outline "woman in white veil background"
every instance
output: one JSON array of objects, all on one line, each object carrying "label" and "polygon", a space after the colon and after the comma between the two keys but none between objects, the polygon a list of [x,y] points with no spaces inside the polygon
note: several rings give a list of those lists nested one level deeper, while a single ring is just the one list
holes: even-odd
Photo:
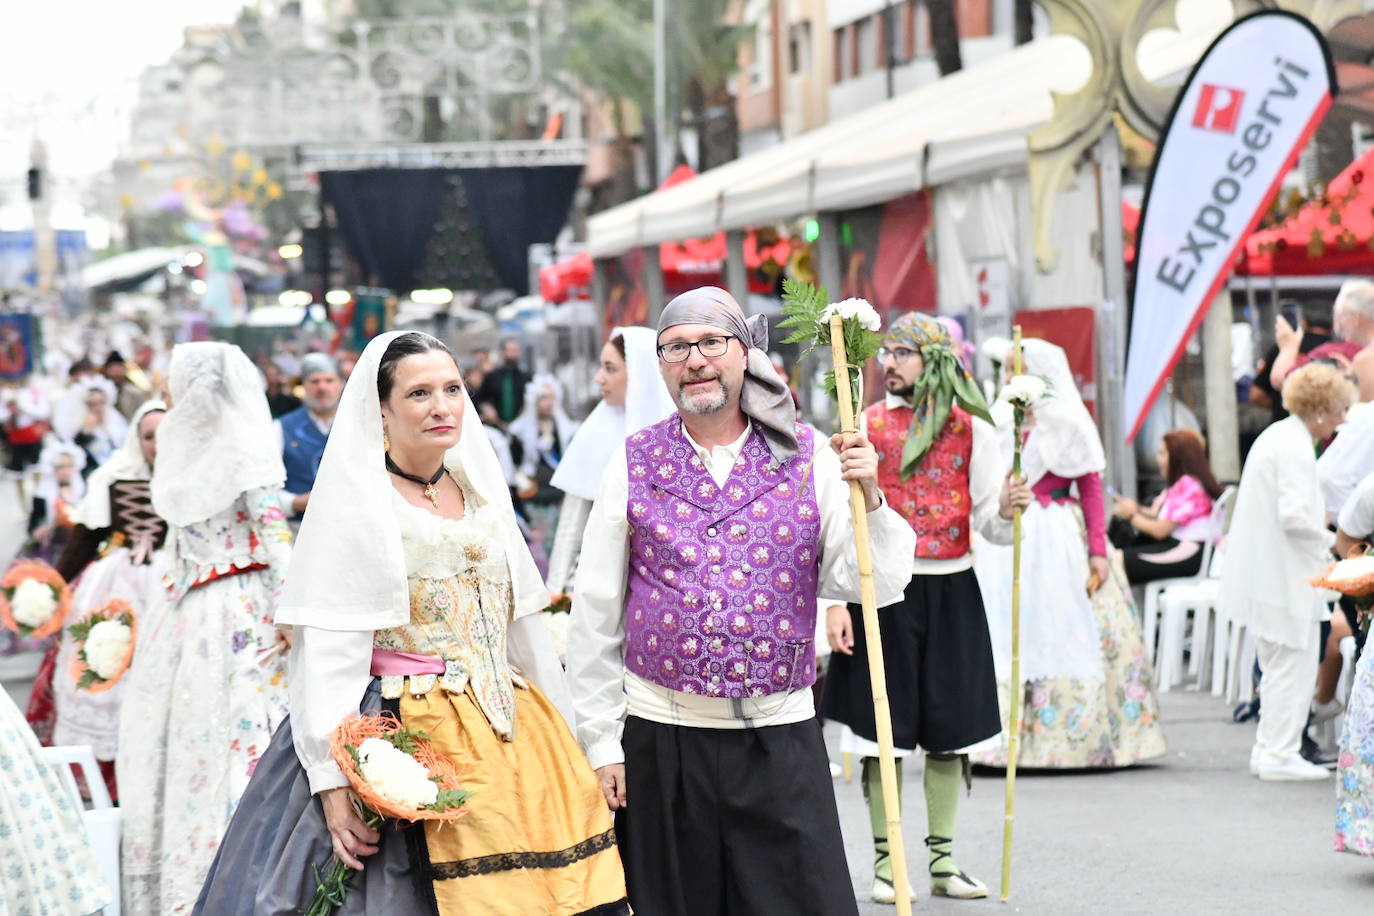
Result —
[{"label": "woman in white veil background", "polygon": [[[68,541],[54,565],[59,575],[74,586],[71,621],[78,620],[116,598],[128,602],[141,622],[153,602],[162,599],[161,547],[167,526],[152,511],[149,483],[155,452],[155,433],[167,407],[160,401],[148,401],[134,412],[125,441],[109,460],[89,476],[85,495],[70,513],[74,527]],[[78,689],[70,673],[76,644],[65,629],[39,668],[29,706],[29,721],[45,744],[91,746],[113,799],[118,799],[115,766],[119,709],[124,689],[122,682],[99,694]]]},{"label": "woman in white veil background", "polygon": [[[611,821],[594,776],[569,729],[565,680],[542,623],[549,596],[517,525],[506,481],[449,349],[428,334],[389,331],[368,343],[345,387],[292,559],[277,622],[293,625],[291,716],[274,735],[220,847],[194,912],[219,916],[287,915],[305,911],[332,856],[355,871],[339,914],[593,913],[608,916],[629,913]],[[461,769],[464,788],[474,793],[457,825],[415,824],[371,830],[355,814],[353,792],[330,752],[330,735],[347,715],[385,710],[424,734]]]},{"label": "woman in white veil background", "polygon": [[552,375],[542,373],[535,376],[526,387],[524,407],[508,428],[513,450],[518,450],[517,469],[521,487],[519,492],[532,537],[543,550],[550,551],[558,523],[560,494],[551,481],[578,431],[579,425],[569,418],[562,403],[562,386]]},{"label": "woman in white veil background", "polygon": [[152,508],[169,526],[166,543],[167,590],[141,620],[132,665],[125,678],[117,751],[117,774],[124,817],[122,860],[125,914],[186,913],[192,906],[230,816],[286,708],[287,686],[279,633],[273,623],[280,586],[290,555],[290,533],[277,494],[286,476],[257,370],[236,346],[213,342],[178,344],[169,365],[169,408],[156,432],[156,458],[151,481]]},{"label": "woman in white veil background", "polygon": [[[1019,765],[1029,768],[1121,767],[1164,754],[1165,745],[1151,670],[1120,563],[1110,561],[1105,534],[1106,514],[1102,480],[1105,458],[1098,431],[1080,395],[1064,350],[1044,340],[1023,340],[1024,374],[1044,378],[1048,393],[1033,405],[1022,454],[1023,475],[1036,496],[1023,515],[1020,646],[1023,711]],[[1009,708],[1011,548],[978,541],[974,566],[984,595],[1004,718]],[[1005,724],[998,747],[970,754],[974,763],[1005,767],[1008,735]],[[1009,444],[1011,415],[1000,397],[992,412]],[[1010,373],[1010,354],[1002,354],[1004,372]]]},{"label": "woman in white veil background", "polygon": [[600,366],[595,378],[602,394],[601,400],[578,429],[551,480],[552,486],[564,493],[547,578],[548,589],[554,593],[570,592],[582,545],[582,535],[605,470],[613,455],[623,448],[628,435],[668,417],[676,409],[658,370],[655,330],[644,327],[632,326],[615,328],[600,354]]},{"label": "woman in white veil background", "polygon": [[62,440],[82,448],[89,457],[89,464],[92,469],[108,460],[123,441],[129,425],[116,406],[116,393],[113,384],[101,376],[90,376],[73,385],[59,401],[53,413],[53,431]]}]

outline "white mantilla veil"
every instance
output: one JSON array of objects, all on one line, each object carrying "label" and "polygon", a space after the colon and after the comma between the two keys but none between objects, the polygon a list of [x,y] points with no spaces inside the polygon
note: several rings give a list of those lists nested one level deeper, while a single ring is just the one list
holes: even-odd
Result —
[{"label": "white mantilla veil", "polygon": [[616,328],[611,336],[621,338],[624,344],[627,379],[625,406],[615,407],[600,401],[578,429],[551,479],[552,486],[564,492],[589,501],[595,501],[605,471],[615,452],[624,448],[625,440],[629,435],[666,418],[675,412],[676,408],[658,369],[657,333],[648,327],[629,326]]},{"label": "white mantilla veil", "polygon": [[[276,623],[343,631],[376,630],[404,625],[410,621],[410,600],[399,524],[393,504],[394,489],[384,463],[383,434],[377,379],[381,359],[391,342],[406,332],[394,331],[377,336],[364,349],[343,392],[289,566]],[[466,389],[460,441],[444,458],[449,470],[463,474],[481,501],[496,508],[503,530],[498,534],[507,554],[517,618],[537,613],[549,604],[549,595],[518,528],[505,479]]]},{"label": "white mantilla veil", "polygon": [[144,458],[139,437],[139,431],[143,418],[154,412],[166,412],[167,405],[159,400],[149,400],[140,406],[129,421],[129,428],[121,445],[109,459],[92,472],[87,481],[87,492],[73,516],[74,522],[92,530],[98,530],[111,526],[110,485],[117,481],[149,480],[153,471]]},{"label": "white mantilla veil", "polygon": [[1065,353],[1062,348],[1041,339],[1029,338],[1022,341],[1025,374],[1042,376],[1049,382],[1049,389],[1044,397],[1034,405],[1035,423],[1026,441],[1022,456],[1025,479],[1032,485],[1048,472],[1071,480],[1106,468],[1105,455],[1098,430],[1081,398]]},{"label": "white mantilla veil", "polygon": [[270,413],[255,366],[237,346],[220,342],[192,342],[177,345],[173,350],[167,375],[172,404],[157,432],[157,460],[151,487],[155,512],[170,524],[181,527],[205,520],[231,506],[243,494],[253,490],[280,488],[286,476]]}]

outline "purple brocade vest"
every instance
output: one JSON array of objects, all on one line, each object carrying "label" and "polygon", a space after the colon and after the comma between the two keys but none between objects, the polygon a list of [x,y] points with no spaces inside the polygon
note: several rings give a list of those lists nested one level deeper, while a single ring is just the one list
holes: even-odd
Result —
[{"label": "purple brocade vest", "polygon": [[626,618],[626,665],[635,675],[671,690],[720,698],[757,697],[811,686],[815,679],[814,639],[819,568],[821,523],[810,459],[814,448],[811,430],[798,425],[799,455],[778,467],[757,428],[752,429],[724,487],[718,487],[684,434],[677,415],[630,435],[626,445],[629,484],[627,514],[630,530],[630,561]]}]

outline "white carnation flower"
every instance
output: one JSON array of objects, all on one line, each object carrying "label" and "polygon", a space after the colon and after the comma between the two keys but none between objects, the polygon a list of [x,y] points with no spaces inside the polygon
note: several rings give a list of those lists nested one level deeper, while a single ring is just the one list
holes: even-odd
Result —
[{"label": "white carnation flower", "polygon": [[843,319],[856,318],[866,330],[873,332],[881,332],[881,318],[868,301],[860,298],[849,298],[839,302],[828,305],[822,314],[822,320],[827,323],[833,315],[837,314]]},{"label": "white carnation flower", "polygon": [[1007,401],[1025,406],[1031,405],[1045,396],[1047,389],[1045,381],[1038,376],[1030,375],[1017,375],[1012,378],[1003,389],[1002,395]]},{"label": "white carnation flower", "polygon": [[568,636],[570,628],[570,613],[560,612],[553,612],[544,614],[547,630],[554,648],[561,662],[566,666]]},{"label": "white carnation flower", "polygon": [[11,602],[12,615],[16,622],[30,628],[36,628],[49,621],[57,606],[57,600],[52,587],[35,579],[24,579],[14,590]]},{"label": "white carnation flower", "polygon": [[97,675],[106,681],[112,678],[117,671],[131,642],[132,633],[129,627],[117,620],[102,620],[94,625],[89,632],[85,644],[85,656],[88,667]]},{"label": "white carnation flower", "polygon": [[395,804],[417,808],[435,804],[440,786],[431,780],[431,774],[423,764],[382,738],[367,738],[357,749],[361,774],[379,795]]},{"label": "white carnation flower", "polygon": [[1325,578],[1332,583],[1348,579],[1357,579],[1374,573],[1374,556],[1363,556],[1343,560],[1337,563]]}]

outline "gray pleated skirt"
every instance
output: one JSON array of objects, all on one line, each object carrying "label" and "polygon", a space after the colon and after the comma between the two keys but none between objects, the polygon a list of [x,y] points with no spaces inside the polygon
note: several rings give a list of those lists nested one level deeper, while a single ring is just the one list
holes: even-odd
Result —
[{"label": "gray pleated skirt", "polygon": [[[208,916],[297,916],[308,908],[317,885],[316,870],[327,871],[332,855],[331,841],[319,799],[311,794],[306,776],[295,752],[289,718],[282,722],[257,766],[225,834],[192,913]],[[413,863],[425,860],[423,826],[397,830],[394,826],[385,828],[377,853],[364,859],[365,870],[353,873],[345,904],[334,912],[340,916],[431,916],[437,912],[431,883]],[[375,712],[392,705],[380,698],[379,680],[374,678],[361,703],[362,712]]]}]

